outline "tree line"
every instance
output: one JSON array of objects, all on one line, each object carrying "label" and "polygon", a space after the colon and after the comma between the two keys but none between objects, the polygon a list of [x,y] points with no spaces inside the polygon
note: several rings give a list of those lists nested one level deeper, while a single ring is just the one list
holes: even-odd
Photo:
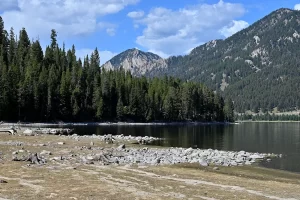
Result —
[{"label": "tree line", "polygon": [[100,57],[97,47],[92,54],[87,56],[82,60],[77,58],[74,44],[70,50],[65,50],[65,44],[61,48],[57,42],[57,34],[55,30],[51,30],[51,44],[45,48],[45,54],[38,40],[30,40],[25,28],[20,31],[17,39],[12,27],[9,33],[4,29],[4,22],[0,16],[0,120],[11,121],[48,121],[52,122],[63,121],[138,121],[142,122],[161,121],[184,121],[188,120],[199,121],[234,121],[232,101],[228,100],[224,102],[224,99],[205,86],[199,83],[186,82],[170,77],[148,79],[144,77],[135,77],[129,72],[122,69],[113,71],[108,71],[100,67]]},{"label": "tree line", "polygon": [[288,114],[278,115],[267,113],[263,114],[259,114],[255,115],[246,114],[238,115],[235,116],[236,120],[249,121],[300,121],[300,115],[296,114]]}]

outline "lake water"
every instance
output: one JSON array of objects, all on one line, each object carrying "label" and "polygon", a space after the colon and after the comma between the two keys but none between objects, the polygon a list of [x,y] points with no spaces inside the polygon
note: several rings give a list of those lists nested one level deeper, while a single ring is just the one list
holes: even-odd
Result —
[{"label": "lake water", "polygon": [[242,150],[251,152],[283,154],[283,158],[276,158],[269,162],[262,162],[260,165],[271,168],[286,170],[296,172],[300,172],[300,123],[242,123],[238,125],[189,125],[167,126],[94,126],[76,126],[75,129],[76,133],[81,135],[86,134],[96,134],[100,135],[107,134],[111,134],[115,135],[120,134],[136,136],[150,136],[164,138],[166,140],[157,142],[155,145],[170,147],[176,147],[208,149],[209,148],[214,149],[236,151],[240,151]]}]

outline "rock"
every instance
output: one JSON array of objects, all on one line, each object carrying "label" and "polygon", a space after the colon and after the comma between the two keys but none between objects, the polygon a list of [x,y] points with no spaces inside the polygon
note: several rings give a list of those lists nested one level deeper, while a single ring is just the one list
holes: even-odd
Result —
[{"label": "rock", "polygon": [[0,183],[8,183],[8,182],[4,180],[0,180]]},{"label": "rock", "polygon": [[187,148],[189,149],[184,150],[184,154],[186,155],[190,155],[193,151],[193,149],[191,148]]},{"label": "rock", "polygon": [[63,160],[62,156],[57,156],[59,157],[53,157],[49,160],[59,161]]},{"label": "rock", "polygon": [[158,164],[161,162],[161,159],[159,158],[155,159],[150,163],[155,165]]},{"label": "rock", "polygon": [[85,163],[85,164],[89,165],[94,164],[94,162],[90,160],[86,160]]},{"label": "rock", "polygon": [[44,150],[39,154],[42,155],[51,155],[53,154],[49,151]]},{"label": "rock", "polygon": [[16,157],[18,156],[13,156],[12,161],[21,161]]},{"label": "rock", "polygon": [[20,153],[22,153],[26,152],[22,149],[17,151]]},{"label": "rock", "polygon": [[16,151],[11,153],[14,155],[17,155],[18,153],[18,151]]},{"label": "rock", "polygon": [[23,133],[24,135],[29,136],[34,136],[35,135],[33,131],[29,129],[26,129]]},{"label": "rock", "polygon": [[104,141],[108,144],[112,144],[114,141],[114,139],[111,134],[107,135],[104,135]]},{"label": "rock", "polygon": [[265,158],[261,155],[255,154],[252,155],[250,155],[249,158],[256,160]]},{"label": "rock", "polygon": [[246,165],[250,165],[253,164],[249,161],[246,161],[245,164]]},{"label": "rock", "polygon": [[237,153],[244,155],[243,154],[247,153],[245,151],[241,151]]},{"label": "rock", "polygon": [[121,150],[126,148],[125,144],[122,144],[116,149]]},{"label": "rock", "polygon": [[214,168],[212,169],[216,171],[220,169],[218,167],[214,167]]},{"label": "rock", "polygon": [[64,142],[59,142],[56,144],[60,145],[64,145],[66,143]]},{"label": "rock", "polygon": [[206,160],[202,159],[200,159],[199,162],[200,165],[204,167],[205,167],[209,166],[208,162]]},{"label": "rock", "polygon": [[94,156],[87,156],[86,159],[89,160],[95,160],[95,161],[100,159],[98,158],[97,158]]},{"label": "rock", "polygon": [[144,147],[143,150],[144,151],[148,151],[148,147]]},{"label": "rock", "polygon": [[92,146],[94,146],[94,142],[92,140],[90,144]]}]

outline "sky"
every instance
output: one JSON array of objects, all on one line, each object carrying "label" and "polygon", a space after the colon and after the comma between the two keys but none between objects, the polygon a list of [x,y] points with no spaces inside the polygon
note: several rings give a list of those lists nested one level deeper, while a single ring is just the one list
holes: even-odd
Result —
[{"label": "sky", "polygon": [[7,30],[13,27],[16,34],[24,27],[33,41],[39,39],[44,49],[50,42],[50,37],[51,29],[55,29],[58,34],[58,41],[60,44],[64,43],[68,49],[74,44],[76,48],[76,55],[81,58],[90,53],[96,48],[100,51],[101,65],[114,56],[130,48],[134,48],[155,53],[165,58],[174,55],[183,55],[187,54],[195,47],[212,40],[217,39],[224,39],[245,28],[275,10],[282,8],[287,8],[300,10],[300,0],[0,0],[0,15],[3,19]]}]

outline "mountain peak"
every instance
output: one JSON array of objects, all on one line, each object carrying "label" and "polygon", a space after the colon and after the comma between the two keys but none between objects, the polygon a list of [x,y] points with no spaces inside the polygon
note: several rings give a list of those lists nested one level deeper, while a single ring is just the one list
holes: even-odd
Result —
[{"label": "mountain peak", "polygon": [[193,49],[190,54],[183,56],[172,56],[165,60],[155,54],[148,52],[144,52],[137,49],[130,49],[116,56],[112,60],[105,64],[104,68],[115,69],[121,67],[132,72],[133,75],[159,76],[168,75],[191,81],[198,81],[234,100],[236,110],[240,112],[247,110],[267,109],[271,110],[275,107],[282,109],[291,109],[300,108],[300,89],[299,85],[300,79],[299,70],[300,56],[300,11],[296,11],[288,8],[280,8],[254,23],[250,26],[223,40],[213,40]]},{"label": "mountain peak", "polygon": [[103,68],[108,69],[118,69],[122,67],[124,69],[128,71],[131,71],[132,74],[137,76],[144,75],[147,73],[151,72],[153,70],[159,70],[160,68],[164,68],[168,67],[164,59],[157,55],[150,52],[145,52],[140,50],[136,48],[132,48],[125,51],[117,55],[103,65]]},{"label": "mountain peak", "polygon": [[278,13],[279,12],[286,12],[287,13],[295,11],[296,10],[294,10],[287,8],[281,8],[275,11],[276,12]]}]

